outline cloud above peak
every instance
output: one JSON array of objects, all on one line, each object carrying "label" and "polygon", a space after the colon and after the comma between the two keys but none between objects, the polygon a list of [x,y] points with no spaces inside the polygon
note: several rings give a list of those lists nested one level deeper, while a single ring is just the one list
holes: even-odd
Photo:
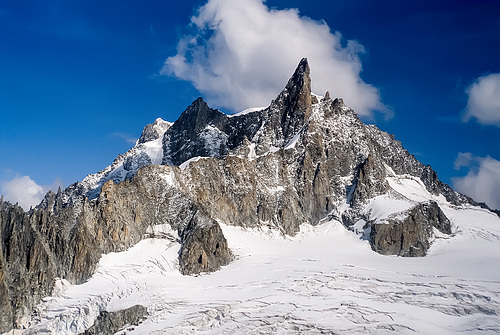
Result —
[{"label": "cloud above peak", "polygon": [[64,186],[59,178],[57,178],[52,185],[42,186],[38,184],[29,176],[24,176],[16,175],[14,178],[7,180],[0,181],[0,194],[4,195],[4,200],[14,204],[17,203],[25,210],[29,210],[29,208],[38,205],[49,190],[56,191],[58,188]]},{"label": "cloud above peak", "polygon": [[453,185],[454,189],[473,198],[476,201],[484,202],[493,209],[500,209],[500,161],[489,156],[483,157],[474,156],[470,153],[459,153],[454,166],[456,170],[464,168],[468,169],[467,176],[452,178]]},{"label": "cloud above peak", "polygon": [[480,77],[465,90],[468,95],[468,101],[465,113],[463,119],[466,122],[473,118],[477,119],[480,124],[487,125],[494,125],[500,128],[500,73],[494,73],[486,76]]},{"label": "cloud above peak", "polygon": [[183,36],[177,45],[177,54],[166,60],[161,73],[189,81],[204,95],[210,104],[238,111],[250,107],[268,105],[283,88],[302,57],[307,57],[311,66],[312,88],[315,93],[322,94],[329,90],[333,97],[340,97],[360,115],[371,116],[374,110],[387,112],[388,110],[382,103],[377,89],[363,81],[360,76],[362,67],[359,55],[364,52],[364,47],[355,41],[344,41],[340,33],[331,31],[326,22],[313,20],[307,17],[300,16],[297,9],[276,10],[267,8],[263,0],[209,0],[191,19],[192,34]]}]

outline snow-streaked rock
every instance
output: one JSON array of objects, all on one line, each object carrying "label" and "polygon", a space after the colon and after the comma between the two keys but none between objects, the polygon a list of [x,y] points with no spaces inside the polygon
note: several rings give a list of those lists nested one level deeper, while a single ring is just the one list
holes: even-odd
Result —
[{"label": "snow-streaked rock", "polygon": [[148,165],[161,164],[163,157],[162,139],[165,132],[171,127],[172,123],[165,121],[158,117],[155,122],[146,126],[135,146],[123,154],[118,156],[113,163],[97,173],[88,175],[80,182],[74,184],[64,192],[63,203],[73,203],[79,197],[84,196],[91,200],[97,198],[103,185],[110,180],[116,183],[131,179],[137,172],[141,168]]}]

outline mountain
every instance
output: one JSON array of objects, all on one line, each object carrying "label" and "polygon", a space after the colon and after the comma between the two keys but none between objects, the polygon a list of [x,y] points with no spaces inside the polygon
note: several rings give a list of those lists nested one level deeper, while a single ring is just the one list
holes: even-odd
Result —
[{"label": "mountain", "polygon": [[[423,165],[392,136],[371,125],[364,124],[340,98],[332,99],[329,93],[319,96],[312,93],[309,64],[303,58],[282,92],[267,108],[249,110],[235,115],[227,115],[208,106],[201,97],[195,100],[172,125],[160,119],[146,126],[135,146],[103,170],[57,193],[49,192],[39,206],[28,212],[2,201],[0,214],[2,245],[0,259],[0,331],[7,331],[14,327],[29,327],[27,333],[52,331],[57,333],[114,332],[127,324],[143,322],[137,329],[162,320],[170,307],[168,301],[161,302],[147,292],[150,284],[159,297],[167,288],[151,284],[150,278],[170,280],[173,287],[182,283],[183,292],[190,291],[198,278],[207,286],[208,277],[219,278],[227,291],[231,286],[217,274],[199,277],[181,277],[220,270],[240,283],[253,276],[245,260],[255,252],[264,263],[282,267],[284,275],[264,276],[275,290],[269,294],[278,300],[287,297],[275,293],[283,290],[280,281],[296,286],[303,282],[317,293],[339,279],[343,290],[349,291],[348,282],[363,285],[358,277],[373,274],[380,279],[393,263],[412,275],[401,275],[407,288],[412,288],[411,276],[418,276],[405,261],[378,255],[424,256],[433,250],[432,243],[458,245],[463,238],[488,240],[486,250],[498,250],[500,243],[500,219],[492,212],[441,182],[430,166]],[[437,280],[431,284],[437,295],[454,304],[457,294],[468,302],[467,310],[491,323],[499,322],[498,282],[476,286],[470,296],[460,296],[461,292],[449,292],[450,284]],[[235,331],[228,323],[232,319],[238,324],[246,308],[264,318],[280,309],[276,305],[268,311],[250,306],[236,308],[237,315],[231,311],[237,297],[230,298],[215,309],[207,309],[206,318],[188,317],[194,310],[177,295],[177,303],[186,311],[187,329],[196,330],[196,322],[215,331]],[[322,331],[316,325],[280,320],[289,332]],[[340,256],[343,252],[358,264],[345,282],[346,269],[328,261],[350,262]],[[397,292],[397,279],[392,278],[385,284],[370,283],[378,293],[387,290]],[[422,297],[423,283],[417,282],[414,304],[421,298],[433,310],[432,297]],[[425,278],[433,278],[432,271],[440,272],[440,264],[430,259],[432,272],[419,265]],[[383,323],[384,329],[404,330],[409,319],[406,314],[401,324]],[[296,268],[287,270],[294,266],[305,267],[315,274],[322,286]],[[287,294],[311,295],[305,288],[287,289]],[[71,299],[68,290],[85,297],[82,304]],[[313,313],[300,298],[299,314]],[[483,258],[498,262],[498,256],[478,252]],[[351,312],[362,320],[362,308],[354,306]],[[324,332],[341,332],[335,325],[327,325]],[[275,274],[275,269],[258,264],[260,270]],[[368,259],[381,268],[367,270]],[[240,277],[225,270],[237,271],[238,267],[243,268]],[[276,259],[286,259],[292,254],[289,265]],[[114,281],[119,282],[108,292],[108,284]],[[464,250],[476,253],[470,243]],[[256,279],[248,285],[264,285]],[[267,304],[261,300],[251,300],[253,304]],[[395,292],[392,300],[402,303]],[[302,241],[309,249],[299,248]],[[332,241],[343,247],[330,246]],[[474,223],[474,215],[482,220]],[[443,255],[441,261],[451,261]]]}]

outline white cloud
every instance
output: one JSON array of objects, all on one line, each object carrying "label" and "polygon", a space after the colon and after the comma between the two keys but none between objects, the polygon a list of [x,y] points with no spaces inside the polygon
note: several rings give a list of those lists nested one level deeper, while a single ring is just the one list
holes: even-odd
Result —
[{"label": "white cloud", "polygon": [[355,41],[343,41],[340,32],[332,33],[327,23],[300,16],[297,9],[276,10],[270,9],[264,4],[264,0],[210,0],[191,18],[194,35],[182,37],[177,47],[177,55],[167,58],[161,73],[192,82],[211,105],[228,108],[237,111],[250,107],[268,105],[283,88],[301,59],[307,56],[311,68],[312,86],[314,93],[323,94],[328,90],[333,97],[340,97],[360,115],[371,115],[373,110],[388,112],[388,108],[381,103],[378,89],[364,82],[360,77],[362,67],[358,55],[364,52],[364,47]]},{"label": "white cloud", "polygon": [[500,73],[496,73],[486,76],[480,77],[471,85],[465,90],[469,97],[463,120],[467,122],[472,118],[476,118],[479,123],[486,125],[494,125],[500,128]]},{"label": "white cloud", "polygon": [[62,186],[61,180],[57,177],[52,185],[43,186],[39,185],[32,179],[28,176],[17,176],[10,180],[0,182],[0,194],[4,195],[4,200],[13,203],[18,203],[23,209],[28,210],[32,206],[34,207],[40,203],[46,193],[50,190],[57,191],[58,187]]},{"label": "white cloud", "polygon": [[475,200],[480,202],[484,202],[490,207],[494,209],[500,209],[500,161],[494,159],[488,156],[486,157],[478,157],[474,156],[470,153],[459,153],[459,154],[455,162],[455,168],[458,169],[465,167],[469,168],[468,174],[464,177],[452,178],[454,189],[471,197]]},{"label": "white cloud", "polygon": [[473,164],[478,162],[477,161],[472,154],[468,152],[464,153],[460,152],[457,157],[454,163],[454,170],[458,170],[463,167],[469,167]]},{"label": "white cloud", "polygon": [[120,132],[115,132],[111,134],[111,137],[118,138],[130,144],[134,144],[136,143],[138,139],[128,134],[127,134]]}]

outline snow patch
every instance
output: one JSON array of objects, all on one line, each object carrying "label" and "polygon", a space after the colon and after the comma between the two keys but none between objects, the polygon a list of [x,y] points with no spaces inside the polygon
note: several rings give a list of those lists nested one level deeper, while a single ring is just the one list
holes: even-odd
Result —
[{"label": "snow patch", "polygon": [[228,138],[228,135],[224,133],[216,127],[209,125],[208,124],[202,132],[198,135],[203,139],[205,143],[205,147],[209,152],[211,156],[217,156],[218,152],[222,145],[226,143]]},{"label": "snow patch", "polygon": [[179,239],[178,233],[177,230],[172,229],[171,225],[169,224],[160,224],[152,226],[151,226],[146,230],[146,234],[150,235],[150,237],[161,237],[159,238],[169,237],[175,240]]},{"label": "snow patch", "polygon": [[257,155],[255,150],[256,144],[252,142],[252,143],[249,144],[249,150],[248,159],[251,161],[257,158]]},{"label": "snow patch", "polygon": [[187,160],[181,164],[180,163],[179,167],[181,170],[185,170],[189,165],[190,163],[199,161],[199,160],[207,157],[197,156],[192,158],[191,158]]},{"label": "snow patch", "polygon": [[398,213],[404,212],[410,209],[415,206],[415,202],[407,200],[399,199],[386,195],[382,195],[371,199],[370,203],[365,207],[364,213],[366,214],[370,221],[373,220],[381,221],[393,216]]},{"label": "snow patch", "polygon": [[285,150],[293,148],[295,148],[296,144],[298,141],[302,133],[302,130],[298,131],[300,132],[297,132],[287,145],[285,146]]},{"label": "snow patch", "polygon": [[145,153],[150,157],[152,165],[161,165],[163,157],[163,155],[162,138],[161,138],[144,143],[140,146],[144,149]]},{"label": "snow patch", "polygon": [[443,195],[434,195],[429,192],[426,188],[422,181],[418,178],[410,175],[396,175],[393,177],[387,177],[386,179],[390,187],[397,192],[408,199],[414,202],[425,202],[430,200],[434,200],[440,204],[446,204],[448,203],[446,199]]},{"label": "snow patch", "polygon": [[166,181],[168,185],[174,186],[176,185],[175,180],[175,176],[173,172],[171,171],[167,172],[169,173],[165,173],[163,172],[159,174],[160,178],[161,178],[165,181]]},{"label": "snow patch", "polygon": [[230,118],[244,115],[249,114],[255,112],[261,111],[267,108],[268,107],[252,107],[231,115],[226,115]]},{"label": "snow patch", "polygon": [[57,297],[59,297],[63,295],[68,288],[72,286],[66,279],[56,278],[54,285],[53,291],[52,292],[52,296]]},{"label": "snow patch", "polygon": [[[129,150],[124,154],[118,156],[113,163],[97,173],[86,176],[79,184],[82,186],[86,196],[91,200],[98,197],[103,184],[112,179],[114,183],[119,183],[134,176],[140,168],[149,165],[161,165],[163,157],[162,135],[157,139],[138,144]],[[171,123],[162,120],[157,125],[155,121],[155,125],[161,132],[170,127]]]}]

